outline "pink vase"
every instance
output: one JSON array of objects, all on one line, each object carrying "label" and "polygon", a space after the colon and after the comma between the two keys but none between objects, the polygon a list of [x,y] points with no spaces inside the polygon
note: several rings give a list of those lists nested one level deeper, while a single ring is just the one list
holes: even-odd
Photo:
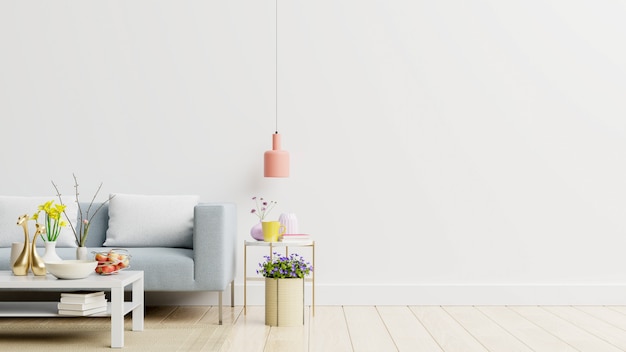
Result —
[{"label": "pink vase", "polygon": [[283,226],[285,226],[286,229],[285,233],[288,234],[298,234],[300,233],[298,227],[298,221],[294,213],[284,213],[280,215],[279,220]]},{"label": "pink vase", "polygon": [[250,233],[253,238],[258,241],[263,241],[264,239],[262,227],[262,223],[260,222],[258,223],[252,227]]}]

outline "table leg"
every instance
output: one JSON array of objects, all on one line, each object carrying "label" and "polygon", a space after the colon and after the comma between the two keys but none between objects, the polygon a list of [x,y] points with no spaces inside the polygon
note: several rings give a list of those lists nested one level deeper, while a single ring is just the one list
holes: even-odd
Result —
[{"label": "table leg", "polygon": [[219,291],[218,294],[218,304],[219,308],[218,317],[218,324],[221,325],[222,325],[223,321],[223,291]]},{"label": "table leg", "polygon": [[[312,315],[315,316],[315,274],[316,273],[312,272]],[[315,241],[313,241],[312,244],[312,262],[314,272],[316,269],[315,262]]]},{"label": "table leg", "polygon": [[124,296],[123,287],[117,287],[111,289],[111,348],[122,348],[124,345],[124,323],[123,314]]},{"label": "table leg", "polygon": [[243,276],[244,284],[244,302],[243,304],[244,316],[247,312],[247,247],[244,241],[244,278]]},{"label": "table leg", "polygon": [[231,307],[234,307],[235,291],[234,281],[235,280],[231,281]]},{"label": "table leg", "polygon": [[143,331],[144,327],[144,281],[143,277],[132,284],[132,303],[135,308],[133,309],[132,314],[132,331]]}]

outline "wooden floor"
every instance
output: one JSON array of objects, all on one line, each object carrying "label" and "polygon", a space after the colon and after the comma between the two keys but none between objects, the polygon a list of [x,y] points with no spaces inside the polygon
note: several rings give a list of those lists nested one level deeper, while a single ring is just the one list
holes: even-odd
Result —
[{"label": "wooden floor", "polygon": [[[269,327],[264,324],[264,306],[249,306],[245,315],[241,306],[224,308],[224,325],[217,325],[217,308],[205,306],[147,306],[144,331],[131,331],[131,317],[125,317],[125,351],[187,351],[246,352],[311,351],[320,352],[365,351],[381,352],[394,351],[428,352],[519,351],[555,352],[564,351],[600,352],[607,351],[626,351],[626,307],[614,306],[317,306],[314,317],[310,307],[306,308],[304,325],[296,327]],[[0,351],[110,351],[110,318],[79,317],[75,318],[0,318]]]},{"label": "wooden floor", "polygon": [[[548,352],[567,351],[626,351],[626,307],[606,306],[393,306],[317,306],[313,317],[308,307],[303,327],[270,327],[264,325],[264,307],[249,307],[244,316],[242,307],[226,308],[224,324],[214,335],[211,346],[206,345],[201,351],[269,351],[317,351],[321,352],[352,351],[425,351],[465,352],[480,351],[544,351]],[[206,320],[207,316],[193,310],[206,308],[177,307],[168,315],[162,315],[162,322],[166,324],[169,319],[181,320],[190,319]],[[214,316],[214,307],[209,315]]]}]

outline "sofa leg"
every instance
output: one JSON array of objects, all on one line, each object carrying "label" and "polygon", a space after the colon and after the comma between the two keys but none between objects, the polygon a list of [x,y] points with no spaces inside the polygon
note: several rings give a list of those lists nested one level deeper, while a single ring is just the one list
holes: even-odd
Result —
[{"label": "sofa leg", "polygon": [[234,307],[234,302],[235,290],[234,281],[235,280],[231,281],[231,307]]},{"label": "sofa leg", "polygon": [[219,325],[222,325],[222,313],[223,305],[222,298],[223,291],[219,291],[218,296],[218,307],[219,305],[218,319]]}]

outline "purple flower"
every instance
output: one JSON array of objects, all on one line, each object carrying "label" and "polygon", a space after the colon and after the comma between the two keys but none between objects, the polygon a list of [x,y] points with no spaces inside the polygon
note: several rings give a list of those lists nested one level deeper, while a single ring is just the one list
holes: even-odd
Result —
[{"label": "purple flower", "polygon": [[265,217],[272,209],[277,203],[278,202],[272,201],[265,201],[263,197],[259,198],[255,197],[251,197],[255,202],[256,207],[250,212],[258,216],[261,221],[265,219]]},{"label": "purple flower", "polygon": [[302,278],[307,275],[313,270],[309,263],[304,261],[304,258],[296,254],[292,254],[287,257],[275,252],[274,252],[272,256],[264,256],[266,261],[258,265],[262,268],[257,272],[263,275],[261,276],[272,278]]}]

